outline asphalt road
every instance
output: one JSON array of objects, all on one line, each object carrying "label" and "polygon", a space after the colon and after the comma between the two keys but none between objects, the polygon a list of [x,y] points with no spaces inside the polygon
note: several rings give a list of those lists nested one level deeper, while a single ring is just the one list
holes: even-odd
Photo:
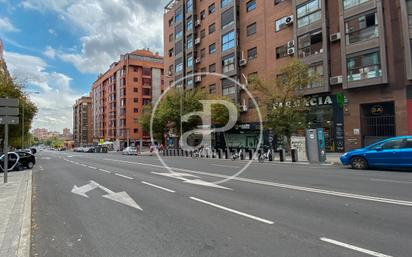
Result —
[{"label": "asphalt road", "polygon": [[155,156],[122,156],[118,154],[94,154],[63,152],[40,152],[38,156],[38,163],[33,172],[33,231],[32,256],[95,256],[120,257],[137,256],[147,257],[158,256],[182,257],[187,256],[263,256],[326,256],[412,256],[412,172],[378,171],[356,171],[334,166],[263,163],[254,163],[240,175],[220,184],[209,183],[229,178],[247,162],[210,159],[164,158],[165,163],[176,173],[170,174]]}]

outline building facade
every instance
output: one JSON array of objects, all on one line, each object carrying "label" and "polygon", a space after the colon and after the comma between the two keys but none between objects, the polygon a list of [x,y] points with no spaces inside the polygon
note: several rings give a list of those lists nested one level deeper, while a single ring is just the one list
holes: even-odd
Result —
[{"label": "building facade", "polygon": [[225,140],[248,146],[254,146],[257,130],[256,111],[248,95],[228,80],[213,76],[190,76],[198,72],[214,72],[223,74],[245,85],[248,77],[255,76],[264,81],[273,81],[279,73],[280,68],[290,62],[292,58],[297,58],[309,66],[310,72],[316,73],[321,79],[305,87],[304,93],[308,98],[309,110],[306,127],[312,128],[319,127],[324,128],[327,151],[343,151],[361,147],[382,138],[412,133],[412,53],[412,0],[276,0],[272,1],[246,0],[174,0],[165,5],[164,20],[164,39],[165,67],[169,76],[166,80],[167,85],[178,82],[188,89],[195,87],[205,88],[209,93],[229,96],[240,106],[241,114],[237,129],[241,135],[232,135]]},{"label": "building facade", "polygon": [[93,144],[92,116],[92,101],[91,97],[83,96],[77,100],[73,107],[73,140],[76,147],[83,146],[87,146]]},{"label": "building facade", "polygon": [[139,123],[139,119],[143,113],[143,109],[144,105],[150,104],[161,96],[164,81],[163,78],[163,57],[146,49],[144,50],[138,50],[121,56],[120,60],[112,64],[105,73],[100,75],[93,85],[91,90],[91,94],[93,106],[92,110],[93,124],[93,134],[94,142],[109,141],[113,142],[118,141],[126,146],[126,141],[141,142],[150,142],[150,134],[144,131]]}]

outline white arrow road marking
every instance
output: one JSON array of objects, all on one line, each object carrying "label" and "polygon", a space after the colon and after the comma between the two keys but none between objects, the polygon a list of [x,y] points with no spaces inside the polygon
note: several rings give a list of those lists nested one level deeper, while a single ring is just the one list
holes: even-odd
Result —
[{"label": "white arrow road marking", "polygon": [[72,193],[77,194],[84,197],[89,198],[86,193],[96,188],[100,188],[108,194],[101,196],[103,197],[120,203],[143,211],[143,209],[128,195],[125,191],[119,192],[114,192],[111,190],[93,181],[90,181],[89,184],[79,187],[76,185],[74,185],[72,190],[71,191]]},{"label": "white arrow road marking", "polygon": [[372,256],[381,257],[391,257],[393,256],[387,255],[373,251],[362,248],[352,245],[341,242],[331,239],[322,237],[320,240],[326,242],[336,245],[346,248],[356,251],[364,253]]},{"label": "white arrow road marking", "polygon": [[187,183],[197,185],[211,187],[223,189],[229,190],[233,190],[233,189],[218,185],[218,184],[213,183],[197,179],[193,179],[195,180],[185,180],[184,183]]}]

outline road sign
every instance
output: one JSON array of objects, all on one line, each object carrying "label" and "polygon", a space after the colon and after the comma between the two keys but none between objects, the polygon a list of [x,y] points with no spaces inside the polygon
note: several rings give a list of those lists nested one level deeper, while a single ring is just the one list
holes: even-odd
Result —
[{"label": "road sign", "polygon": [[0,98],[0,106],[13,107],[18,107],[19,105],[19,100],[14,98]]},{"label": "road sign", "polygon": [[18,116],[19,114],[19,108],[13,107],[0,107],[0,116]]},{"label": "road sign", "polygon": [[12,125],[18,125],[19,123],[19,119],[18,117],[8,116],[3,117],[5,116],[1,117],[0,118],[0,125],[3,125],[7,123],[7,124]]}]

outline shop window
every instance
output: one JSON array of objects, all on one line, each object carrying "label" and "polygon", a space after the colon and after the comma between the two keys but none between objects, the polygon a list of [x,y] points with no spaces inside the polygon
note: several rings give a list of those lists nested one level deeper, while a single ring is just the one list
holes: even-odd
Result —
[{"label": "shop window", "polygon": [[248,49],[247,54],[247,56],[249,61],[252,60],[253,60],[257,58],[257,47],[253,47],[255,48]]},{"label": "shop window", "polygon": [[222,52],[226,51],[235,47],[235,33],[234,31],[230,31],[222,36]]},{"label": "shop window", "polygon": [[255,34],[256,32],[256,23],[257,22],[253,23],[247,26],[247,36],[250,36]]},{"label": "shop window", "polygon": [[319,29],[319,31],[311,32],[301,36],[298,39],[298,53],[300,58],[304,58],[310,56],[321,53],[323,53],[322,33]]},{"label": "shop window", "polygon": [[230,55],[224,57],[222,61],[223,67],[223,73],[231,72],[231,71],[235,70],[235,58],[234,54],[230,54]]},{"label": "shop window", "polygon": [[278,59],[289,56],[287,52],[288,48],[288,47],[286,44],[276,48],[276,59]]},{"label": "shop window", "polygon": [[361,42],[376,38],[379,36],[379,29],[378,25],[377,12],[373,13],[367,14],[350,20],[345,23],[346,31],[346,43],[347,45],[359,42]]},{"label": "shop window", "polygon": [[314,0],[304,3],[304,4],[297,7],[297,27],[300,28],[311,24],[321,19],[321,0]]},{"label": "shop window", "polygon": [[320,64],[311,66],[308,68],[309,76],[314,78],[314,81],[311,81],[307,86],[307,88],[316,88],[321,87],[323,86],[324,76],[324,68],[322,63]]},{"label": "shop window", "polygon": [[378,51],[364,54],[349,57],[347,59],[348,82],[361,80],[370,79],[382,76],[380,58],[380,52]]},{"label": "shop window", "polygon": [[343,0],[344,9],[348,9],[359,5],[365,3],[369,1],[370,0]]},{"label": "shop window", "polygon": [[246,11],[249,12],[250,12],[256,9],[256,1],[254,0],[250,0],[252,1],[247,2],[246,7]]}]

